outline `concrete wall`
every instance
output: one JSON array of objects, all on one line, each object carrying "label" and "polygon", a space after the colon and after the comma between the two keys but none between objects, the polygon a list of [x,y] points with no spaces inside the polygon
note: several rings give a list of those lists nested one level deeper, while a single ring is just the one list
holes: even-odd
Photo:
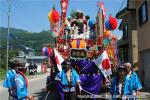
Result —
[{"label": "concrete wall", "polygon": [[132,55],[133,59],[132,57],[132,63],[135,63],[133,62],[138,61],[138,39],[137,34],[138,36],[137,30],[132,30]]},{"label": "concrete wall", "polygon": [[143,25],[139,27],[138,18],[138,11],[141,5],[145,0],[136,0],[136,7],[137,17],[136,15],[137,19],[137,23],[138,37],[138,42],[139,58],[139,67],[140,71],[139,69],[140,77],[141,79],[143,84],[148,88],[150,89],[150,74],[149,76],[150,70],[150,1],[148,0],[147,1],[148,18],[148,21],[143,24]]},{"label": "concrete wall", "polygon": [[145,51],[140,53],[140,59],[141,57],[140,62],[141,60],[140,67],[140,76],[141,74],[140,78],[142,79],[142,84],[143,82],[144,86],[150,90],[150,74],[149,76],[150,70],[150,48],[149,50],[145,50]]},{"label": "concrete wall", "polygon": [[138,10],[141,5],[143,2],[144,1],[146,0],[138,0],[136,3],[136,8],[137,6],[136,10],[137,14],[137,26],[138,34],[139,48],[140,53],[142,51],[150,48],[150,0],[147,0],[148,14],[148,21],[145,23],[140,27],[139,26],[138,19],[139,21],[138,16]]},{"label": "concrete wall", "polygon": [[[136,28],[137,30],[136,17],[136,13],[132,11],[128,11],[127,15],[123,17],[123,25],[127,23],[128,25],[128,61],[132,63],[132,65],[134,61],[137,60],[138,60],[138,45],[137,41],[138,43],[137,38],[137,33]],[[135,48],[134,46],[135,44]]]}]

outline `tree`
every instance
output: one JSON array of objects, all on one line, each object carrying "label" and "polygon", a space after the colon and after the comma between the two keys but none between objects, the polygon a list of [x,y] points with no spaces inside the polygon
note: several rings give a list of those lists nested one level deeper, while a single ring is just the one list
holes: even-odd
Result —
[{"label": "tree", "polygon": [[70,14],[71,17],[73,18],[77,18],[77,14],[75,10],[72,10]]}]

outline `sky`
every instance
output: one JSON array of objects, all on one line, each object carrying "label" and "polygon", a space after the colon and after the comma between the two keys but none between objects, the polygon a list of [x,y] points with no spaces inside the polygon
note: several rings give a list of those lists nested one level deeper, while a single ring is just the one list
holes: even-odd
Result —
[{"label": "sky", "polygon": [[[50,28],[50,24],[48,18],[48,14],[49,12],[52,8],[55,3],[56,10],[60,12],[61,11],[60,4],[60,0],[11,0],[11,12],[10,23],[10,27],[20,29],[22,29],[26,30],[30,32],[40,32],[44,30],[49,30]],[[90,19],[95,19],[98,10],[97,3],[99,1],[103,2],[106,9],[107,19],[111,13],[115,18],[117,12],[119,11],[126,6],[126,0],[70,0],[68,7],[67,15],[69,15],[72,10],[80,10],[84,11],[85,14],[90,16],[92,18]],[[7,27],[8,19],[7,20],[8,12],[8,0],[0,0],[0,27]],[[122,32],[117,29],[116,30],[112,32],[118,36],[122,36]],[[118,27],[119,25],[119,24],[121,20],[118,20]]]}]

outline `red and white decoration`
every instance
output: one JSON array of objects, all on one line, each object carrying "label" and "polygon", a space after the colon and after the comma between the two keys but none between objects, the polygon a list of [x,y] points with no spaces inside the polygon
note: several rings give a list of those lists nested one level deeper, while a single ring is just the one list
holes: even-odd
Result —
[{"label": "red and white decoration", "polygon": [[60,54],[56,49],[54,49],[55,57],[57,65],[58,70],[61,71],[62,71],[62,68],[61,64],[64,60],[62,56]]},{"label": "red and white decoration", "polygon": [[101,8],[103,12],[104,20],[106,17],[106,10],[104,6],[104,3],[102,2],[98,2],[98,4]]},{"label": "red and white decoration", "polygon": [[98,58],[94,60],[95,65],[96,64],[103,74],[105,78],[106,78],[112,74],[111,68],[111,64],[108,56],[107,51],[104,51]]},{"label": "red and white decoration", "polygon": [[61,0],[60,3],[62,11],[62,15],[63,19],[65,19],[68,6],[68,0]]}]

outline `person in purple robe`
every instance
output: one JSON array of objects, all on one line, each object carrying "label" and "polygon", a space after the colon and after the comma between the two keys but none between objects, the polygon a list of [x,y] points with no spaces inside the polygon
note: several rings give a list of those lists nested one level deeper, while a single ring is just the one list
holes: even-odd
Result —
[{"label": "person in purple robe", "polygon": [[81,84],[82,88],[82,94],[87,95],[98,95],[100,91],[101,85],[101,74],[98,68],[94,62],[93,63],[94,57],[94,52],[91,50],[89,50],[87,54],[87,59],[81,60],[76,61],[76,63],[79,75],[80,75]]}]

